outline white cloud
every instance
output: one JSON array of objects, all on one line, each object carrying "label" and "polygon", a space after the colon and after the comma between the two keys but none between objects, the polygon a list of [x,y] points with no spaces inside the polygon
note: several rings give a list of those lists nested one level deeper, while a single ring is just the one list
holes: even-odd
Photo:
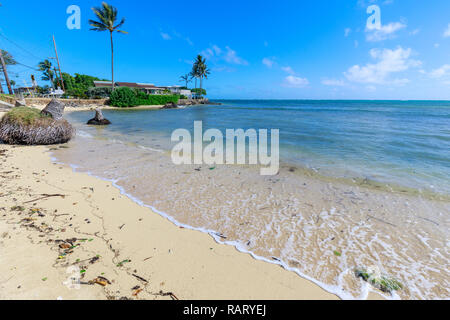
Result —
[{"label": "white cloud", "polygon": [[345,38],[346,36],[347,38],[350,34],[352,30],[350,28],[346,28],[344,31]]},{"label": "white cloud", "polygon": [[416,29],[412,31],[411,30],[410,35],[417,35],[420,31],[420,29]]},{"label": "white cloud", "polygon": [[449,76],[450,74],[450,64],[446,64],[441,67],[437,69],[435,69],[430,72],[430,76],[433,78],[441,78],[445,76]]},{"label": "white cloud", "polygon": [[218,61],[222,60],[230,64],[243,65],[248,65],[248,62],[242,58],[237,55],[236,51],[227,46],[223,49],[216,45],[214,45],[210,48],[208,48],[202,51],[201,54],[206,57],[205,58],[214,60]]},{"label": "white cloud", "polygon": [[287,67],[281,67],[282,70],[287,73],[293,75],[295,74],[294,70],[289,66],[285,66]]},{"label": "white cloud", "polygon": [[323,79],[322,82],[323,85],[330,86],[345,86],[345,82],[343,80],[331,79]]},{"label": "white cloud", "polygon": [[434,46],[435,48],[439,48],[440,46],[440,44],[439,43],[435,43]]},{"label": "white cloud", "polygon": [[172,39],[171,36],[167,33],[162,32],[160,33],[161,37],[165,40],[170,40]]},{"label": "white cloud", "polygon": [[372,42],[382,41],[384,40],[391,39],[395,37],[395,33],[400,30],[407,27],[406,24],[404,24],[400,22],[393,22],[395,23],[390,23],[386,25],[382,26],[378,29],[366,29],[366,40]]},{"label": "white cloud", "polygon": [[304,78],[297,77],[292,75],[290,75],[285,78],[284,86],[291,88],[303,88],[309,84],[309,83],[308,79]]},{"label": "white cloud", "polygon": [[269,68],[273,68],[272,67],[275,63],[274,58],[264,58],[262,61],[263,64]]},{"label": "white cloud", "polygon": [[394,84],[401,85],[407,83],[409,79],[390,79],[391,74],[405,71],[412,67],[416,67],[421,65],[421,62],[410,58],[412,51],[411,49],[404,49],[400,47],[394,50],[388,49],[374,49],[370,50],[370,56],[378,62],[374,63],[369,63],[364,66],[355,65],[348,69],[344,74],[349,81],[360,83],[375,84]]},{"label": "white cloud", "polygon": [[450,23],[449,23],[447,28],[444,32],[443,36],[446,37],[450,37]]},{"label": "white cloud", "polygon": [[226,49],[226,53],[224,57],[225,61],[226,61],[231,64],[244,65],[248,65],[248,62],[242,58],[237,55],[236,51],[232,50],[231,48],[227,46]]}]

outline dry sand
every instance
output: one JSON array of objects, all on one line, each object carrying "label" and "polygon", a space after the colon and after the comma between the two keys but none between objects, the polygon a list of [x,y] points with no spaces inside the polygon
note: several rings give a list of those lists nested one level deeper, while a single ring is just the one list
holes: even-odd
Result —
[{"label": "dry sand", "polygon": [[[121,194],[111,183],[80,173],[75,173],[68,167],[52,163],[48,151],[50,147],[14,147],[0,144],[0,299],[119,299],[124,297],[131,299],[338,299],[316,285],[278,266],[255,260],[249,255],[241,253],[231,246],[219,245],[207,234],[180,228],[148,209],[140,206]],[[78,267],[84,284],[78,289],[70,289],[63,283],[71,276],[69,267]],[[100,284],[86,284],[99,277],[106,278],[110,283],[104,287]]]}]

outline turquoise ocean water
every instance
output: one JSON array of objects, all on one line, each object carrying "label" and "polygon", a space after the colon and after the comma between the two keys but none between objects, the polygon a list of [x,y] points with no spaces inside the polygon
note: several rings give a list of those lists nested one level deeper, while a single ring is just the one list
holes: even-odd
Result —
[{"label": "turquoise ocean water", "polygon": [[[443,194],[450,194],[450,102],[438,101],[310,101],[288,100],[221,100],[222,106],[203,106],[186,108],[182,110],[170,110],[154,111],[142,110],[104,111],[105,116],[112,121],[114,125],[105,130],[129,140],[151,147],[170,149],[170,134],[177,128],[193,129],[194,121],[203,121],[203,129],[218,128],[224,133],[226,129],[280,129],[280,149],[282,162],[309,168],[326,176],[368,179],[372,181]],[[88,116],[85,112],[71,113],[69,119],[83,124]]]}]

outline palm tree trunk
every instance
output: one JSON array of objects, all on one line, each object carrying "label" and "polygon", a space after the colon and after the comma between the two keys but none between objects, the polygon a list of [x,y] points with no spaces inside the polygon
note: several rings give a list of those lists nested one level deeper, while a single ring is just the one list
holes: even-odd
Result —
[{"label": "palm tree trunk", "polygon": [[200,97],[202,97],[202,87],[203,77],[200,77]]},{"label": "palm tree trunk", "polygon": [[114,79],[114,54],[113,37],[113,33],[111,30],[110,34],[111,42],[111,61],[112,79],[112,90],[114,91],[115,86]]}]

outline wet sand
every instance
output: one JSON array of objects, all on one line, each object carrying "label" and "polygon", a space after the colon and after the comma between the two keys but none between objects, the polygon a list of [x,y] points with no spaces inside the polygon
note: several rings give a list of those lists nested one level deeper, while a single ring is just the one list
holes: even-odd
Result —
[{"label": "wet sand", "polygon": [[[75,173],[68,167],[53,163],[48,153],[49,147],[16,147],[0,145],[0,191],[0,299],[238,299],[338,299],[335,295],[330,294],[311,282],[283,269],[278,266],[253,259],[250,255],[241,253],[231,246],[217,244],[209,235],[178,227],[150,210],[137,204],[121,194],[112,184],[81,173]],[[71,275],[74,267],[79,269],[82,284],[79,289],[69,289],[64,283]]]}]

